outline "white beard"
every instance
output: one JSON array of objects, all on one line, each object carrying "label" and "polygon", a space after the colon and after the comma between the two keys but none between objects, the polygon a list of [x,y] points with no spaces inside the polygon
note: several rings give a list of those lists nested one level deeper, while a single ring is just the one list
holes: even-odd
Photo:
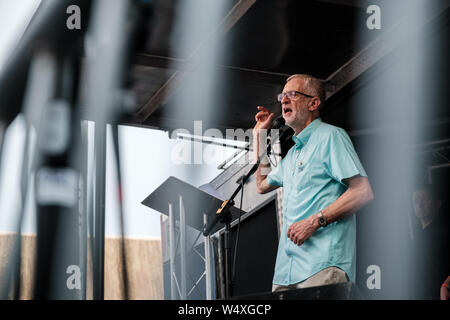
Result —
[{"label": "white beard", "polygon": [[301,110],[296,110],[296,112],[293,119],[292,120],[288,122],[286,120],[286,125],[287,125],[293,129],[295,130],[293,127],[293,125],[303,127],[307,120],[309,116],[309,111],[304,109],[299,109]]}]

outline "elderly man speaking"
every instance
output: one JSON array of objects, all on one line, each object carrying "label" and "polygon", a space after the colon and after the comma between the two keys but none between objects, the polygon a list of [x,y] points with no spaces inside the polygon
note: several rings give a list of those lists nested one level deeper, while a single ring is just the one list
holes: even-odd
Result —
[{"label": "elderly man speaking", "polygon": [[[278,96],[278,100],[281,104],[283,117],[287,126],[291,127],[295,133],[293,137],[295,144],[281,161],[268,175],[264,175],[265,160],[261,162],[255,174],[258,193],[266,193],[283,186],[283,228],[279,243],[273,282],[273,291],[324,285],[350,281],[355,281],[356,239],[356,219],[354,213],[373,199],[373,193],[365,171],[346,132],[342,129],[325,123],[321,120],[319,110],[325,99],[325,91],[322,82],[309,75],[297,74],[288,78],[282,92]],[[253,131],[255,150],[255,159],[259,159],[264,150],[263,130],[271,128],[274,114],[264,107],[259,106]]]}]

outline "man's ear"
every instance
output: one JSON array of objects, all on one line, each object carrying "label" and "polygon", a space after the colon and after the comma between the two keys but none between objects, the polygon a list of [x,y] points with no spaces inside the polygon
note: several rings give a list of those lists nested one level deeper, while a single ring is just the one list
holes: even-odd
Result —
[{"label": "man's ear", "polygon": [[319,107],[321,103],[320,99],[317,97],[313,97],[310,102],[308,110],[312,112],[317,110]]}]

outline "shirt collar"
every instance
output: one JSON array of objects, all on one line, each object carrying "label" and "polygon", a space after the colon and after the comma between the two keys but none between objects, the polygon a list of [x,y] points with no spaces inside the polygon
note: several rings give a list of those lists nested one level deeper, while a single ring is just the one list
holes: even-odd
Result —
[{"label": "shirt collar", "polygon": [[293,135],[292,138],[296,145],[296,147],[301,147],[304,145],[306,145],[311,135],[315,130],[318,126],[319,127],[322,122],[321,118],[317,118],[313,121],[297,135]]}]

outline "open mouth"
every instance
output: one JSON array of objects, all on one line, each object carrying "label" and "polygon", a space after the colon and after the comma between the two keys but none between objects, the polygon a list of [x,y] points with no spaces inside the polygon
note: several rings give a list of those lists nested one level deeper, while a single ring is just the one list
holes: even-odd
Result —
[{"label": "open mouth", "polygon": [[290,115],[292,113],[292,109],[289,107],[284,107],[283,110],[283,115]]}]

